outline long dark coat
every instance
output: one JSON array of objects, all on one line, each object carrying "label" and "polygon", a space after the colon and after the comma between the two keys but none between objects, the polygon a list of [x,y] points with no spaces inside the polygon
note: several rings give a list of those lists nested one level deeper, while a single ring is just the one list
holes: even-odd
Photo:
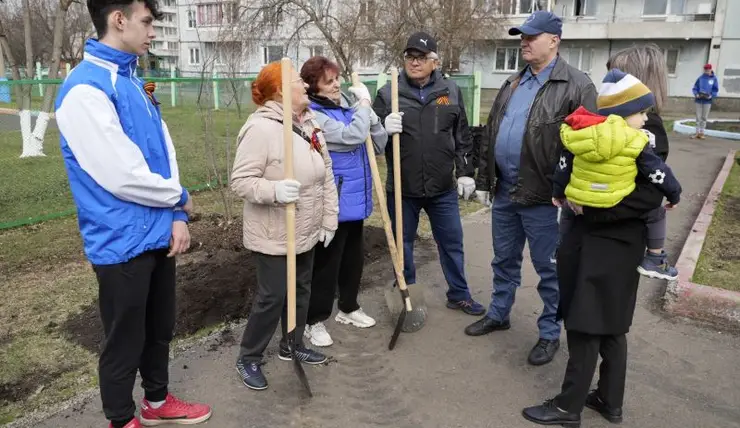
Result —
[{"label": "long dark coat", "polygon": [[[636,269],[644,257],[646,246],[646,228],[644,216],[648,211],[660,207],[664,196],[646,179],[638,176],[635,190],[617,206],[609,209],[584,208],[584,215],[575,217],[572,229],[563,238],[558,250],[557,265],[560,293],[558,319],[563,319],[566,330],[599,335],[616,335],[628,333],[632,323],[635,307],[640,276]],[[668,140],[659,116],[652,114],[646,128],[656,135],[656,152],[662,157],[668,157]]]}]

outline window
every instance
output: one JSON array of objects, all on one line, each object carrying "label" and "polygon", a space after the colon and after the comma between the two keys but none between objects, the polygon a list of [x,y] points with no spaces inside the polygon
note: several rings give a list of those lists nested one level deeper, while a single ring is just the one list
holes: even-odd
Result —
[{"label": "window", "polygon": [[189,63],[192,65],[196,65],[200,64],[200,49],[198,48],[190,48],[189,51]]},{"label": "window", "polygon": [[171,27],[165,27],[164,30],[164,35],[167,36],[176,36],[177,34],[177,28]]},{"label": "window", "polygon": [[158,49],[158,43],[160,42],[154,40],[150,42],[150,50],[154,50]]},{"label": "window", "polygon": [[362,46],[359,51],[358,59],[359,67],[362,68],[369,68],[373,66],[374,60],[374,48],[371,46]]},{"label": "window", "polygon": [[375,0],[361,0],[360,5],[360,22],[367,24],[371,23],[376,20],[376,15]]},{"label": "window", "polygon": [[188,10],[187,13],[188,24],[188,28],[195,28],[196,26],[196,14],[194,10]]},{"label": "window", "polygon": [[165,13],[164,12],[162,21],[168,23],[175,23],[175,14],[171,13]]},{"label": "window", "polygon": [[519,64],[524,64],[524,62],[521,58],[521,48],[497,48],[495,52],[495,57],[494,70],[497,71],[513,72],[519,70]]},{"label": "window", "polygon": [[683,14],[684,12],[685,0],[644,0],[643,15],[648,16],[660,16],[674,14]]},{"label": "window", "polygon": [[284,54],[283,51],[283,47],[278,45],[273,45],[271,46],[266,46],[262,48],[263,54],[263,65],[266,65],[272,62],[279,61],[283,58]]},{"label": "window", "polygon": [[324,47],[319,45],[315,46],[310,46],[309,49],[309,55],[310,57],[319,56],[324,56]]},{"label": "window", "polygon": [[662,49],[666,59],[666,63],[667,71],[670,76],[675,76],[676,74],[679,57],[679,48],[670,48],[666,49]]},{"label": "window", "polygon": [[550,10],[550,0],[500,0],[495,3],[494,11],[500,15],[514,15],[529,14],[538,10]]},{"label": "window", "polygon": [[586,73],[590,73],[592,66],[592,56],[593,52],[591,48],[565,48],[560,50],[560,54],[568,63],[570,65]]},{"label": "window", "polygon": [[206,4],[201,4],[197,6],[197,25],[202,26],[212,26],[226,24],[230,24],[233,19],[233,14],[235,11],[231,3],[210,3]]},{"label": "window", "polygon": [[172,7],[176,6],[176,1],[174,0],[163,0],[163,6],[168,7]]},{"label": "window", "polygon": [[594,16],[597,14],[598,0],[573,0],[573,16],[580,16],[578,17],[587,16]]}]

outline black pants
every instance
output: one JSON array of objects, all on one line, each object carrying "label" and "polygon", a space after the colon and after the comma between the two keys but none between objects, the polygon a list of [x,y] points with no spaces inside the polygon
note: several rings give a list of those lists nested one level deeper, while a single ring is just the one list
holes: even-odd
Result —
[{"label": "black pants", "polygon": [[321,242],[316,246],[311,290],[311,297],[307,320],[307,324],[311,325],[327,320],[332,313],[337,287],[339,290],[338,309],[346,313],[350,313],[360,308],[357,300],[364,264],[364,238],[363,221],[341,222],[335,236],[326,249]]},{"label": "black pants", "polygon": [[599,368],[598,392],[600,396],[607,405],[612,408],[622,407],[625,387],[627,348],[626,335],[594,335],[572,331],[567,331],[569,358],[561,392],[555,399],[555,404],[561,409],[574,413],[581,413],[588,395],[599,355],[603,358]]},{"label": "black pants", "polygon": [[[282,334],[281,345],[287,345],[287,257],[253,253],[257,266],[258,293],[254,300],[249,318],[243,334],[240,349],[239,358],[248,361],[260,362],[264,353],[280,321],[282,326]],[[314,249],[296,256],[296,345],[301,347],[311,292],[311,279],[314,253]]]},{"label": "black pants", "polygon": [[174,258],[168,258],[166,250],[146,252],[123,264],[93,266],[99,285],[99,305],[105,336],[99,361],[99,381],[104,414],[111,421],[127,421],[133,418],[136,410],[132,395],[138,369],[139,370],[146,399],[150,401],[164,401],[168,392],[168,375],[169,347],[174,332],[176,304],[176,263]]}]

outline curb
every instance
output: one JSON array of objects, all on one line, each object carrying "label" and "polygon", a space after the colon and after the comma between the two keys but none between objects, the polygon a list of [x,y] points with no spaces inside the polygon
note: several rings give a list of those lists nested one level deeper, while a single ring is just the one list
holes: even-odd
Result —
[{"label": "curb", "polygon": [[681,272],[681,277],[689,279],[679,279],[675,281],[669,281],[664,297],[664,310],[674,315],[683,316],[711,323],[723,327],[740,328],[740,293],[691,282],[706,238],[719,197],[735,160],[736,150],[730,150],[721,169],[712,186],[685,242],[676,264],[676,268]]},{"label": "curb", "polygon": [[[694,119],[683,119],[674,121],[673,131],[686,135],[692,135],[696,133],[696,129],[694,126],[684,125],[688,122],[694,121]],[[735,133],[731,132],[706,129],[703,135],[719,138],[735,140],[740,140],[740,133]],[[714,119],[712,120],[708,120],[707,123],[718,122],[738,122],[738,120],[728,119]]]}]

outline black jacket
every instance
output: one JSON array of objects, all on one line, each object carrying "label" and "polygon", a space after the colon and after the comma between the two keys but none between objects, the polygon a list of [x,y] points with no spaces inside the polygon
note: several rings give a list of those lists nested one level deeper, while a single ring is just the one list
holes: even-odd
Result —
[{"label": "black jacket", "polygon": [[[566,117],[581,105],[592,111],[596,111],[597,92],[594,84],[586,74],[570,66],[563,58],[559,56],[547,82],[538,92],[531,107],[522,146],[518,183],[511,191],[511,200],[524,205],[551,204],[552,192],[552,176],[562,148],[560,136],[560,126]],[[502,118],[512,95],[526,69],[524,69],[506,80],[494,101],[486,126],[488,136],[486,145],[481,143],[478,174],[476,182],[477,190],[491,191],[491,197],[495,191],[497,173],[494,155],[495,151],[494,147]]]},{"label": "black jacket", "polygon": [[[558,249],[557,264],[560,298],[557,317],[564,320],[566,330],[599,335],[617,335],[629,332],[633,320],[640,277],[637,268],[643,259],[647,242],[647,230],[644,219],[646,213],[661,206],[663,195],[655,186],[638,175],[636,189],[616,206],[608,209],[584,208],[584,216],[576,216],[572,228],[564,237]],[[651,114],[645,127],[656,135],[656,153],[660,156],[667,156],[669,143],[659,115]]]},{"label": "black jacket", "polygon": [[[456,178],[462,176],[474,177],[473,152],[473,142],[467,119],[461,90],[452,80],[445,77],[438,71],[434,72],[428,85],[422,89],[402,71],[399,75],[398,89],[399,101],[399,111],[403,113],[403,131],[400,135],[401,169],[401,188],[404,197],[435,197],[456,188]],[[374,112],[384,121],[387,115],[391,113],[391,85],[389,81],[385,86],[380,89],[373,105]],[[386,157],[388,168],[386,187],[388,192],[394,192],[393,173],[393,144],[386,144]],[[420,96],[420,90],[424,95],[424,101]]]}]

